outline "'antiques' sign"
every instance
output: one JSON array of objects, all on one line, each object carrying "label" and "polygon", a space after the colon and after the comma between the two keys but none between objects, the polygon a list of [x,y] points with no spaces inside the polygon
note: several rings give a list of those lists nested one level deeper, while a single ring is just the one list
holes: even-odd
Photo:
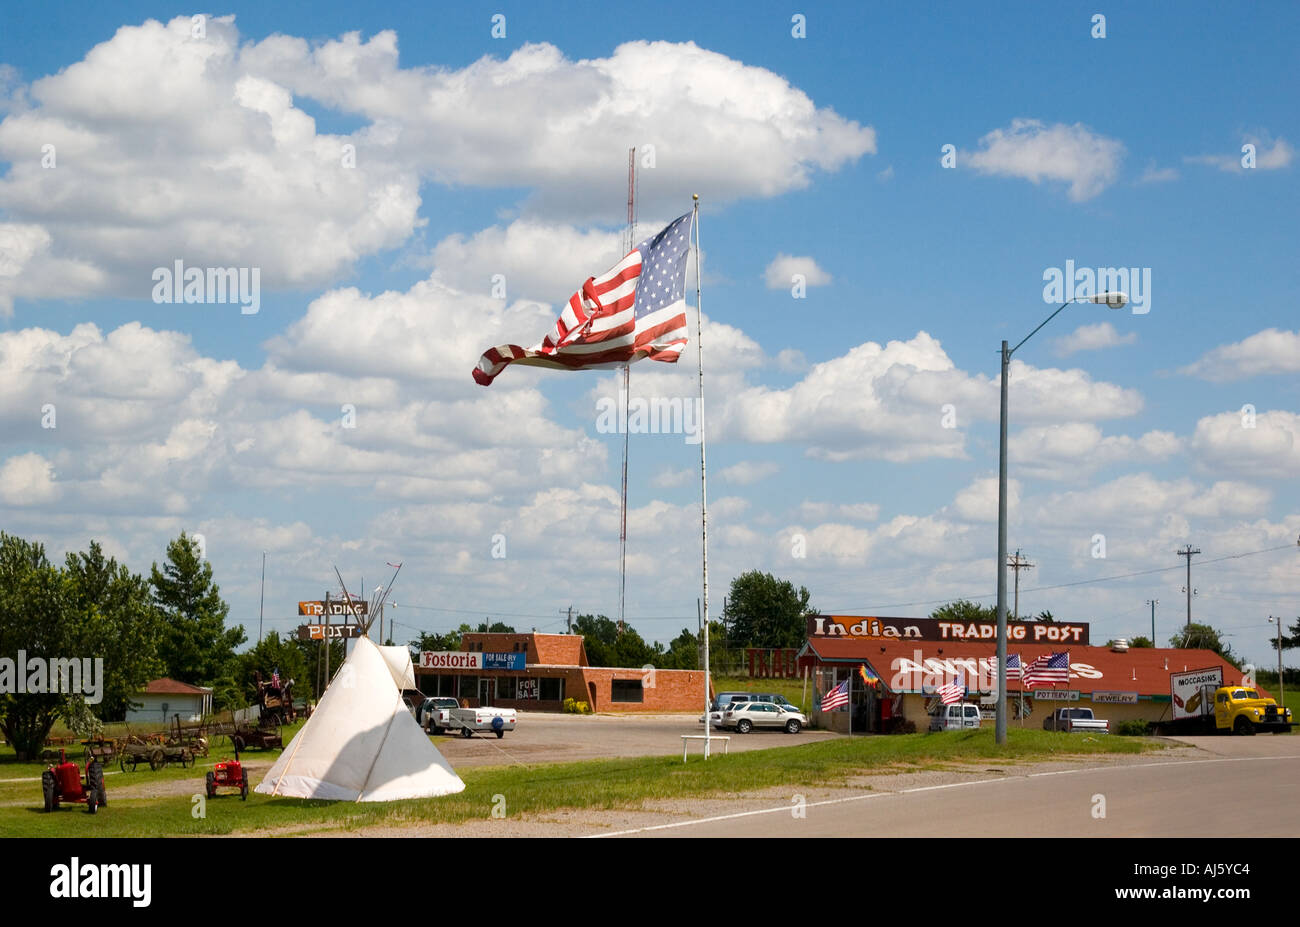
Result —
[{"label": "'antiques' sign", "polygon": [[[997,623],[987,621],[963,622],[935,619],[917,619],[876,617],[811,615],[806,617],[808,638],[880,639],[885,638],[933,641],[997,642]],[[1089,644],[1089,624],[1077,622],[1029,622],[1008,620],[1008,641],[1015,643],[1060,643]]]}]

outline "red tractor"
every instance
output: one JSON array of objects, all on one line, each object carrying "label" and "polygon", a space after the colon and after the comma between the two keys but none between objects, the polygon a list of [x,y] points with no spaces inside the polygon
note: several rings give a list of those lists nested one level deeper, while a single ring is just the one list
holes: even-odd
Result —
[{"label": "red tractor", "polygon": [[86,803],[88,813],[95,814],[98,806],[107,805],[103,769],[98,759],[93,756],[87,762],[84,781],[77,764],[67,761],[66,750],[61,748],[59,752],[59,762],[42,773],[42,784],[45,812],[56,811],[61,803]]},{"label": "red tractor", "polygon": [[207,772],[205,779],[206,795],[210,799],[216,796],[218,788],[231,788],[238,789],[242,800],[246,801],[249,789],[248,778],[240,761],[238,748],[235,749],[235,760],[217,762],[212,771]]}]

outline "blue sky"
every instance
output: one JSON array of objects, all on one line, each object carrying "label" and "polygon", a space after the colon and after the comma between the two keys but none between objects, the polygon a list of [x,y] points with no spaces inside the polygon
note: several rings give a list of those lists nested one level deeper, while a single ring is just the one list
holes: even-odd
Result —
[{"label": "blue sky", "polygon": [[[1295,620],[1300,528],[1300,336],[1296,330],[1295,57],[1300,11],[1284,5],[1228,15],[1212,5],[1102,9],[1078,5],[739,6],[721,11],[670,4],[616,26],[602,6],[525,4],[480,8],[283,4],[215,9],[196,40],[188,11],[147,3],[9,11],[0,53],[0,364],[6,383],[0,444],[0,527],[65,551],[97,539],[142,570],[180,529],[201,533],[235,619],[255,628],[261,551],[268,551],[267,626],[292,628],[292,603],[328,589],[332,563],[371,586],[391,559],[407,563],[394,594],[402,627],[437,629],[506,614],[519,626],[558,629],[560,608],[617,613],[617,494],[622,437],[597,432],[595,402],[615,389],[613,375],[510,368],[487,390],[468,377],[480,351],[499,342],[535,343],[574,287],[614,262],[623,221],[627,148],[654,146],[654,165],[640,169],[640,238],[701,199],[713,612],[735,574],[756,567],[807,585],[818,608],[922,616],[939,600],[995,590],[998,343],[1019,340],[1056,307],[1043,301],[1044,271],[1074,266],[1150,270],[1148,313],[1074,304],[1018,352],[1011,387],[1012,543],[1036,563],[1028,588],[1170,567],[1168,573],[1022,594],[1022,608],[1092,622],[1097,639],[1148,632],[1153,597],[1162,643],[1183,615],[1180,545],[1197,544],[1206,560],[1291,544],[1290,548],[1194,567],[1195,615],[1230,631],[1235,648],[1266,662],[1269,613]],[[647,637],[666,640],[693,623],[699,580],[697,448],[678,434],[632,434],[628,617]],[[153,304],[151,271],[183,258],[190,266],[258,266],[262,307]],[[632,369],[636,396],[691,397],[694,344],[677,369],[646,363]],[[336,151],[354,144],[357,169],[340,171]],[[491,274],[506,277],[506,300],[489,296]],[[806,297],[792,297],[790,272],[807,277]],[[58,408],[57,428],[39,427],[47,402]],[[57,166],[41,167],[42,145],[55,144]],[[806,38],[791,36],[793,13],[806,16]],[[492,38],[492,13],[505,15],[505,38]]]}]

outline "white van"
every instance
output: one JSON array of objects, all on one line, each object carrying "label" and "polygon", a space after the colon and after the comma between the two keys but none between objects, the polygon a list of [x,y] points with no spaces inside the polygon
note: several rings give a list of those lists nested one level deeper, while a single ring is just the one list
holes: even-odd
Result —
[{"label": "white van", "polygon": [[971,703],[958,703],[947,705],[941,705],[930,716],[929,731],[938,731],[970,729],[979,729],[981,721],[979,706]]}]

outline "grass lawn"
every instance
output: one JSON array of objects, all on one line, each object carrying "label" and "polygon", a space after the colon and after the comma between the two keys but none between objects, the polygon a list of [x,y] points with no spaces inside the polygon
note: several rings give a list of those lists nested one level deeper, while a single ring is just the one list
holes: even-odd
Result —
[{"label": "grass lawn", "polygon": [[[1006,747],[996,746],[992,729],[976,731],[832,740],[714,757],[706,763],[697,757],[687,764],[672,756],[464,770],[465,792],[435,799],[366,804],[286,799],[250,794],[247,803],[227,794],[206,803],[206,816],[198,819],[193,796],[202,792],[204,766],[113,776],[107,782],[110,805],[92,818],[79,806],[48,815],[41,813],[39,782],[0,783],[0,836],[146,836],[251,833],[267,830],[288,834],[319,829],[346,830],[375,825],[400,825],[413,822],[452,823],[488,818],[502,795],[507,816],[563,809],[637,808],[646,800],[719,795],[779,786],[811,787],[837,784],[861,773],[924,768],[946,763],[1031,760],[1063,755],[1133,753],[1160,749],[1160,744],[1141,738],[1069,737],[1033,730],[1010,730]],[[129,777],[133,783],[147,776],[192,780],[194,789],[150,799],[114,799],[114,787]],[[0,778],[10,778],[18,764],[2,764]],[[248,755],[271,758],[275,751]]]}]

